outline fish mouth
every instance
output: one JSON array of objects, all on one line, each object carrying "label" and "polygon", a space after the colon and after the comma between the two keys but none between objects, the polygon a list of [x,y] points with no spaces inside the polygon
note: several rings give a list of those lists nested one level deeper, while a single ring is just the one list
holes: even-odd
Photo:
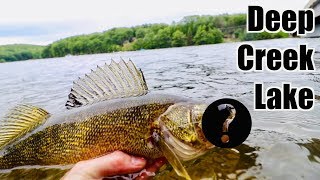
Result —
[{"label": "fish mouth", "polygon": [[164,137],[165,142],[172,148],[175,153],[181,160],[186,161],[193,159],[205,153],[205,150],[203,149],[197,149],[187,144],[175,137],[174,136],[164,124],[160,122],[160,127]]}]

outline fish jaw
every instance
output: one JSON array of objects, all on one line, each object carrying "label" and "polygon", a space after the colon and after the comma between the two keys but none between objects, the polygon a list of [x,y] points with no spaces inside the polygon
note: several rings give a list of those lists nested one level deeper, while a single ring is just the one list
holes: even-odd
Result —
[{"label": "fish jaw", "polygon": [[159,117],[158,122],[159,127],[161,135],[167,144],[172,148],[175,153],[181,160],[185,161],[189,160],[194,159],[203,154],[208,150],[214,147],[209,141],[207,141],[202,131],[201,127],[201,123],[202,115],[207,106],[208,105],[183,102],[172,105],[169,107],[167,111]]},{"label": "fish jaw", "polygon": [[162,127],[161,129],[163,137],[166,143],[171,146],[175,153],[181,160],[186,161],[197,158],[199,156],[200,156],[206,152],[201,149],[197,149],[185,143],[174,136],[165,126],[165,125],[160,126]]}]

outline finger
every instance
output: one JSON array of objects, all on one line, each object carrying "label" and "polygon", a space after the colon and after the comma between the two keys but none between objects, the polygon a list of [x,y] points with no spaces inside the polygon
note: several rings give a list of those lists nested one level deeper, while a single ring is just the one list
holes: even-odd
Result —
[{"label": "finger", "polygon": [[163,165],[167,163],[167,160],[164,158],[159,158],[157,159],[156,159],[154,163],[147,167],[146,170],[150,172],[157,172]]},{"label": "finger", "polygon": [[88,178],[97,179],[109,176],[124,174],[126,174],[136,172],[142,169],[143,169],[146,164],[146,160],[142,158],[138,157],[131,156],[127,154],[120,151],[116,151],[112,153],[95,159],[84,161],[81,162],[76,164],[74,168],[69,172],[72,173],[78,173],[76,172],[83,174]]},{"label": "finger", "polygon": [[153,163],[146,168],[145,172],[141,173],[136,179],[137,180],[145,180],[152,179],[152,176],[149,175],[152,174],[152,175],[158,171],[159,171],[159,170],[163,165],[167,163],[167,160],[164,158],[159,158],[155,160],[154,163]]}]

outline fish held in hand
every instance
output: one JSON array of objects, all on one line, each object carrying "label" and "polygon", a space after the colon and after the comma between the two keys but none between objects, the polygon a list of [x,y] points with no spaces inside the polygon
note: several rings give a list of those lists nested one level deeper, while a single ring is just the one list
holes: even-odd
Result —
[{"label": "fish held in hand", "polygon": [[122,60],[118,63],[112,61],[110,65],[102,66],[74,82],[66,104],[68,110],[56,115],[52,114],[41,108],[29,105],[19,105],[8,113],[0,122],[0,169],[9,169],[27,166],[38,166],[71,165],[83,160],[95,158],[109,153],[118,150],[134,155],[152,159],[165,157],[178,174],[188,179],[191,179],[180,161],[193,159],[201,155],[214,146],[206,140],[201,128],[201,119],[207,105],[188,99],[170,95],[149,93],[142,71],[137,69],[131,61],[126,62]]}]

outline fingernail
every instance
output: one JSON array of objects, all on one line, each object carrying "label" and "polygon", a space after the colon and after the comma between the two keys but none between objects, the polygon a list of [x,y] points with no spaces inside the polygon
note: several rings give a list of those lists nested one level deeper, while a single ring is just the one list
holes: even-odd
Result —
[{"label": "fingernail", "polygon": [[132,157],[131,159],[131,163],[138,166],[143,165],[146,163],[145,159],[140,157]]}]

